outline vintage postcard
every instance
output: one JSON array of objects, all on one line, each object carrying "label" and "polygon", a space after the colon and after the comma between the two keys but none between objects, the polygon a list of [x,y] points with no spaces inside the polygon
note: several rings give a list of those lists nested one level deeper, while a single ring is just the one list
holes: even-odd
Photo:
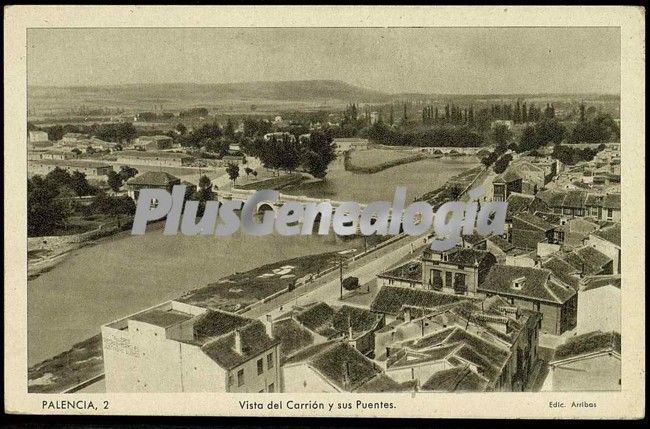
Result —
[{"label": "vintage postcard", "polygon": [[4,83],[5,317],[5,412],[31,414],[382,417],[641,419],[645,414],[645,10],[632,7],[186,7],[16,6],[5,8]]}]

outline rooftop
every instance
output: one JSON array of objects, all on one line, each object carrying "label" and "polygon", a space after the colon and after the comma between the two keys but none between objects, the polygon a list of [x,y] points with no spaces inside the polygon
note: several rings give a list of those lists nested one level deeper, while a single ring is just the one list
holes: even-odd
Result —
[{"label": "rooftop", "polygon": [[422,266],[420,261],[409,261],[409,262],[384,272],[378,275],[380,277],[391,278],[400,280],[404,280],[412,282],[422,282]]},{"label": "rooftop", "polygon": [[606,227],[592,233],[593,235],[602,239],[610,242],[620,247],[621,243],[621,233],[620,224],[616,224]]},{"label": "rooftop", "polygon": [[609,332],[595,331],[570,338],[563,344],[557,347],[553,360],[555,362],[578,357],[594,353],[605,352],[617,352],[620,356],[621,348],[621,338],[619,333],[615,332]]},{"label": "rooftop", "polygon": [[[556,304],[562,304],[572,298],[576,293],[575,289],[553,277],[550,270],[544,269],[497,264],[492,267],[485,280],[478,288],[479,291],[484,292],[531,299],[548,302]],[[519,287],[513,287],[517,281]]]},{"label": "rooftop", "polygon": [[40,159],[38,160],[30,160],[27,162],[36,164],[47,165],[64,166],[76,168],[99,168],[112,167],[108,164],[100,161],[83,160],[71,159],[60,160],[52,159]]},{"label": "rooftop", "polygon": [[513,216],[513,222],[516,220],[522,222],[542,231],[548,231],[554,229],[555,225],[552,224],[537,216],[533,214],[523,212],[525,213],[519,213]]},{"label": "rooftop", "polygon": [[420,387],[425,390],[444,392],[478,392],[485,391],[489,381],[474,372],[466,365],[436,372]]},{"label": "rooftop", "polygon": [[371,311],[393,315],[399,315],[404,307],[412,307],[428,309],[434,309],[440,306],[452,304],[471,299],[467,297],[459,295],[453,295],[431,291],[401,287],[383,286],[378,292],[370,306]]},{"label": "rooftop", "polygon": [[193,315],[172,309],[162,310],[164,309],[154,308],[131,316],[129,319],[165,328],[189,320],[194,317]]},{"label": "rooftop", "polygon": [[145,151],[122,151],[117,153],[118,158],[143,158],[166,159],[187,159],[192,157],[186,154],[182,153],[167,152]]},{"label": "rooftop", "polygon": [[164,186],[168,186],[180,183],[180,179],[166,172],[158,171],[149,171],[141,174],[128,180],[126,184],[133,185],[143,185]]}]

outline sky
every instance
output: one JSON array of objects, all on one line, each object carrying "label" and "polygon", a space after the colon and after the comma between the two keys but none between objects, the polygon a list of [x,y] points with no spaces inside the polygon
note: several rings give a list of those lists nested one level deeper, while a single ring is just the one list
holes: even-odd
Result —
[{"label": "sky", "polygon": [[197,28],[29,29],[28,34],[28,85],[57,86],[83,86],[142,83],[217,83],[319,79],[336,80],[388,93],[467,94],[558,93],[620,93],[620,28],[574,27],[536,28],[456,28]]}]

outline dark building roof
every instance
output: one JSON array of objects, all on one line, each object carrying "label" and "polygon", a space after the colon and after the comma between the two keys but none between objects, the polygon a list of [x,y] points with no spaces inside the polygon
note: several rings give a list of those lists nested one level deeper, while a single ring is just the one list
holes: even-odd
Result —
[{"label": "dark building roof", "polygon": [[443,392],[478,392],[485,391],[489,381],[472,371],[466,366],[460,366],[453,368],[436,372],[420,387],[424,390]]},{"label": "dark building roof", "polygon": [[134,150],[132,151],[122,151],[117,154],[118,158],[137,158],[141,159],[143,158],[166,159],[182,159],[193,158],[189,155],[182,153],[166,152],[142,151]]},{"label": "dark building roof", "polygon": [[311,305],[305,309],[294,312],[294,318],[306,328],[328,338],[332,338],[343,335],[347,336],[351,327],[352,329],[353,337],[375,329],[383,319],[383,317],[366,309],[348,306],[343,306],[337,309],[335,309],[322,302],[318,302]]},{"label": "dark building roof", "polygon": [[486,239],[505,253],[515,248],[515,246],[511,243],[510,243],[505,239],[502,236],[494,235],[489,237]]},{"label": "dark building roof", "polygon": [[592,233],[593,235],[610,242],[620,247],[621,243],[621,235],[620,224],[615,224],[610,226],[606,227]]},{"label": "dark building roof", "polygon": [[307,347],[313,344],[314,340],[313,336],[309,330],[304,327],[292,318],[286,318],[286,319],[275,321],[273,324],[273,336],[280,340],[281,347],[280,348],[283,358],[288,356],[300,349]]},{"label": "dark building roof", "polygon": [[611,209],[620,210],[621,208],[621,195],[619,194],[608,194],[604,197],[602,207],[606,209]]},{"label": "dark building roof", "polygon": [[[222,367],[226,369],[231,369],[242,364],[251,359],[263,353],[279,343],[280,341],[269,337],[263,323],[257,320],[253,320],[246,325],[234,331],[206,343],[202,347],[203,352]],[[235,337],[237,333],[240,335],[241,347],[241,352],[235,349],[236,342]]]},{"label": "dark building roof", "polygon": [[554,362],[577,357],[584,355],[601,352],[612,352],[621,353],[621,338],[619,333],[615,332],[609,332],[596,331],[570,338],[563,344],[557,347],[553,361]]},{"label": "dark building roof", "polygon": [[52,165],[64,167],[81,168],[103,168],[112,167],[108,164],[100,161],[87,160],[69,159],[62,160],[54,159],[41,159],[37,160],[29,160],[29,164],[30,163],[45,165]]},{"label": "dark building roof", "polygon": [[128,180],[126,184],[133,185],[154,186],[165,187],[180,183],[180,179],[166,172],[158,171],[149,171],[141,174]]},{"label": "dark building roof", "polygon": [[289,357],[285,362],[285,366],[301,363],[307,364],[322,376],[343,391],[353,391],[367,383],[382,373],[381,369],[370,360],[365,357],[353,347],[344,342],[334,341],[309,347]]},{"label": "dark building roof", "polygon": [[511,216],[515,214],[527,211],[530,207],[535,197],[532,195],[517,193],[514,192],[509,195],[507,199],[508,207],[508,215]]},{"label": "dark building roof", "polygon": [[423,253],[423,259],[428,260],[432,260],[432,254],[436,253],[440,253],[446,256],[448,259],[439,261],[443,263],[455,265],[471,266],[475,266],[481,263],[485,258],[495,258],[489,251],[470,248],[466,248],[456,247],[447,251],[439,252],[434,251],[427,247]]},{"label": "dark building roof", "polygon": [[576,289],[579,287],[580,279],[575,276],[581,274],[581,269],[579,269],[559,257],[554,255],[546,261],[542,263],[542,267],[548,269],[562,281]]},{"label": "dark building roof", "polygon": [[[525,299],[543,301],[558,304],[563,304],[575,295],[576,291],[572,287],[562,284],[561,281],[551,276],[551,271],[547,269],[542,269],[498,264],[493,266],[484,281],[478,288],[479,292],[484,292],[498,294]],[[520,280],[520,289],[513,287],[515,280]]]},{"label": "dark building roof", "polygon": [[164,310],[156,308],[132,315],[129,319],[146,323],[165,328],[191,319],[193,316],[186,313],[174,310]]},{"label": "dark building roof", "polygon": [[412,307],[431,309],[441,306],[460,302],[470,298],[463,296],[459,296],[430,291],[400,287],[384,286],[378,292],[370,306],[371,311],[393,315],[399,315],[403,307],[407,306]]},{"label": "dark building roof", "polygon": [[612,259],[607,256],[593,247],[589,246],[584,246],[574,250],[565,256],[565,261],[584,274],[588,275],[601,273],[606,265],[612,262]]},{"label": "dark building roof", "polygon": [[254,320],[234,314],[220,311],[209,311],[199,316],[193,327],[195,340],[202,341],[210,338],[217,337],[233,332],[237,329],[242,327],[252,322]]},{"label": "dark building roof", "polygon": [[418,261],[411,261],[404,264],[382,273],[377,276],[381,277],[388,278],[412,282],[422,282],[422,264]]},{"label": "dark building roof", "polygon": [[554,229],[556,226],[535,215],[530,213],[517,213],[513,218],[513,223],[516,221],[520,221],[532,227],[541,231],[548,231]]},{"label": "dark building roof", "polygon": [[620,289],[621,287],[621,279],[620,275],[605,275],[601,276],[594,276],[586,277],[584,281],[584,285],[581,291],[587,291],[610,285]]}]

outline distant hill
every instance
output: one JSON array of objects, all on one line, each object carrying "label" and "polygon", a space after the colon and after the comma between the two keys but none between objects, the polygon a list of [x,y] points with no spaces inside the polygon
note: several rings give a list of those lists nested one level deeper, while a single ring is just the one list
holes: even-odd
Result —
[{"label": "distant hill", "polygon": [[266,100],[289,101],[338,100],[346,100],[358,102],[379,102],[388,100],[390,96],[379,91],[364,88],[333,80],[303,80],[305,81],[251,82],[216,84],[199,84],[183,83],[161,84],[136,84],[105,86],[57,88],[51,87],[30,87],[30,96],[37,97],[46,94],[65,94],[74,98],[92,96],[101,99],[122,99],[134,101],[160,101],[189,98],[197,100],[210,100],[214,101],[231,100]]}]

